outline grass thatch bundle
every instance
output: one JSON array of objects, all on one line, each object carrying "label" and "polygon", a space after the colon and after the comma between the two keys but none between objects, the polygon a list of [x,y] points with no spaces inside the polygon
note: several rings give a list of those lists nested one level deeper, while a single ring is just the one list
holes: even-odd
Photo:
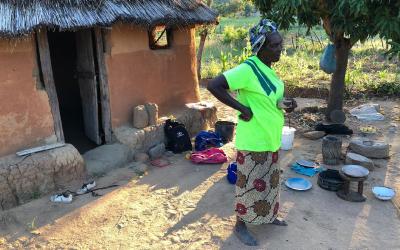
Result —
[{"label": "grass thatch bundle", "polygon": [[122,21],[147,26],[159,24],[164,24],[168,26],[184,26],[196,24],[214,23],[217,15],[199,0],[0,0],[0,36],[18,36],[29,33],[37,27],[46,26],[63,30],[95,26],[110,26],[113,22]]}]

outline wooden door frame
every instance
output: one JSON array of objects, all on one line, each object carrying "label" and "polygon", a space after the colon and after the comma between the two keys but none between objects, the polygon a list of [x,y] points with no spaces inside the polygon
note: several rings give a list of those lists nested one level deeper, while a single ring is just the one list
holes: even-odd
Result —
[{"label": "wooden door frame", "polygon": [[104,134],[106,144],[112,142],[112,127],[111,118],[110,99],[108,77],[108,72],[106,67],[104,45],[103,37],[101,28],[95,26],[94,30],[95,50],[97,55],[99,80],[100,92],[101,107],[102,115],[101,114],[102,119],[102,123]]},{"label": "wooden door frame", "polygon": [[[58,98],[55,85],[52,67],[49,44],[47,32],[46,28],[37,29],[36,36],[36,40],[39,50],[39,59],[41,66],[45,88],[49,98],[49,101],[54,123],[54,128],[57,139],[57,141],[64,142],[65,140],[63,131],[61,118]],[[107,70],[105,61],[104,48],[101,29],[102,28],[94,27],[95,50],[99,68],[98,68],[101,106],[102,116],[102,124],[104,132],[105,143],[112,143],[112,127],[111,118],[110,99]]]},{"label": "wooden door frame", "polygon": [[38,29],[36,38],[39,50],[39,56],[43,77],[44,85],[49,98],[50,106],[54,124],[54,128],[57,139],[60,143],[65,141],[64,136],[62,125],[61,117],[59,107],[59,103],[55,85],[52,67],[48,38],[46,28]]}]

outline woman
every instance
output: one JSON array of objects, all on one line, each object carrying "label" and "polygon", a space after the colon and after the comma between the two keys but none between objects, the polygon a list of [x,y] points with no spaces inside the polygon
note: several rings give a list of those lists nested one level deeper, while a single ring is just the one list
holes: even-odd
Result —
[{"label": "woman", "polygon": [[[213,79],[208,85],[208,89],[217,99],[240,112],[236,133],[237,162],[238,166],[237,176],[235,210],[237,215],[237,219],[234,232],[244,244],[254,246],[257,242],[253,235],[248,231],[246,223],[256,225],[269,223],[277,225],[286,226],[286,222],[278,219],[280,186],[280,169],[278,163],[278,153],[281,143],[281,135],[284,122],[284,114],[280,106],[287,112],[292,112],[297,105],[293,99],[283,99],[284,84],[271,68],[272,63],[279,61],[282,50],[282,38],[277,29],[276,24],[267,19],[262,19],[259,24],[250,30],[250,41],[252,48],[253,56],[238,66]],[[237,101],[229,94],[228,90],[237,92]]]}]

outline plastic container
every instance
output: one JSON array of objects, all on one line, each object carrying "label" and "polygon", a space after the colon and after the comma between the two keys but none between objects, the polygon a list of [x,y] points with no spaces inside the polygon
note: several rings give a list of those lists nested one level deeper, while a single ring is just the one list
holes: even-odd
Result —
[{"label": "plastic container", "polygon": [[284,150],[290,150],[294,147],[293,146],[294,137],[296,129],[292,127],[284,126],[282,132],[282,136],[281,149]]},{"label": "plastic container", "polygon": [[237,163],[235,162],[231,162],[233,163],[230,163],[227,169],[227,178],[229,182],[229,183],[234,184],[236,184],[237,178]]},{"label": "plastic container", "polygon": [[234,122],[226,121],[217,121],[215,124],[215,132],[219,134],[221,137],[224,143],[226,143],[230,141],[232,141],[235,129],[236,124]]}]

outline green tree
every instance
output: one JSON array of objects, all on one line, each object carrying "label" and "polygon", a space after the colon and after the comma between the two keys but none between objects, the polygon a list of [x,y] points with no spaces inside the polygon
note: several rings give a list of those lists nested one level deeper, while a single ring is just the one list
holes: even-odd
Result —
[{"label": "green tree", "polygon": [[217,3],[213,6],[218,12],[220,15],[225,16],[232,16],[243,10],[245,2],[244,2],[241,0],[231,0],[229,1]]},{"label": "green tree", "polygon": [[244,6],[244,16],[248,17],[252,14],[253,8],[251,7],[253,7],[248,1]]},{"label": "green tree", "polygon": [[399,53],[400,29],[400,0],[253,0],[255,4],[260,10],[262,14],[278,23],[281,28],[286,29],[295,24],[304,25],[310,29],[315,26],[322,25],[336,49],[336,72],[333,73],[331,82],[330,93],[328,101],[327,119],[330,120],[330,113],[334,110],[343,110],[343,97],[345,85],[345,78],[348,62],[348,56],[353,45],[358,42],[363,42],[370,38],[378,36],[387,41],[392,46],[388,53]]}]

